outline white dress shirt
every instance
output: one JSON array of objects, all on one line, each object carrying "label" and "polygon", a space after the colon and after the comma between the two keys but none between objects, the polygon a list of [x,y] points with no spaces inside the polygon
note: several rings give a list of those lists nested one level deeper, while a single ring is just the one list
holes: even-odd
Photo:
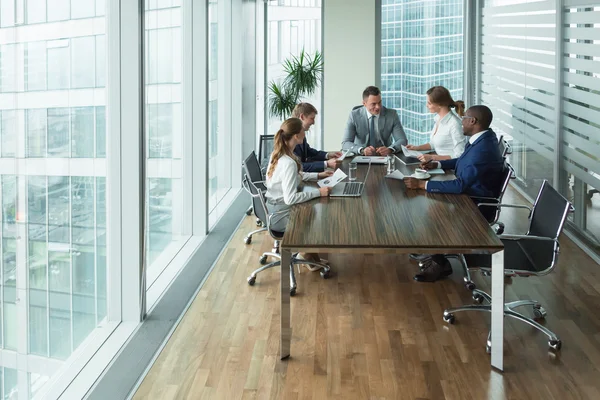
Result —
[{"label": "white dress shirt", "polygon": [[319,191],[302,192],[298,191],[298,187],[302,181],[307,181],[311,180],[316,181],[318,178],[318,173],[308,173],[302,171],[298,172],[298,167],[296,162],[291,157],[284,155],[279,159],[271,177],[267,177],[266,184],[267,189],[266,198],[272,202],[277,203],[283,202],[287,205],[291,205],[304,202],[320,196]]},{"label": "white dress shirt", "polygon": [[430,143],[431,149],[435,151],[438,155],[450,156],[450,158],[458,158],[463,152],[465,147],[466,141],[462,128],[462,124],[460,118],[451,111],[442,118],[437,114],[436,114],[434,119],[436,123],[430,137]]},{"label": "white dress shirt", "polygon": [[[374,126],[375,136],[379,142],[380,141],[385,147],[385,144],[381,137],[379,133],[379,122],[380,114],[375,115],[370,113],[365,106],[365,110],[367,118],[367,125],[370,129],[371,119],[370,121],[371,118],[375,118],[374,122]],[[362,152],[365,147],[361,147],[359,150],[359,153],[362,154]],[[389,148],[394,152],[395,150],[391,147],[387,147]],[[370,140],[370,136],[369,138],[369,142],[368,140],[366,148],[367,147]],[[369,135],[371,135],[371,133],[369,129]]]}]

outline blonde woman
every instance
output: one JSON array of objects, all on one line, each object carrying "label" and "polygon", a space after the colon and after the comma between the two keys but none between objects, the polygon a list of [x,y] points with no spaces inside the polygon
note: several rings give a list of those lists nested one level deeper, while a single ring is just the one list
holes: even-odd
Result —
[{"label": "blonde woman", "polygon": [[[460,157],[464,151],[466,143],[466,139],[463,133],[461,119],[464,115],[465,105],[463,101],[454,101],[448,89],[442,86],[434,86],[427,91],[427,108],[430,113],[435,113],[435,125],[431,133],[430,142],[419,146],[411,145],[406,146],[408,149],[424,151],[429,150],[433,150],[438,154],[423,154],[418,157],[421,162],[446,160]],[[450,110],[453,108],[456,110],[456,114]]]},{"label": "blonde woman", "polygon": [[[302,172],[300,160],[293,154],[296,146],[303,143],[305,136],[302,120],[295,118],[291,118],[284,121],[274,138],[274,146],[268,166],[266,184],[267,189],[266,196],[269,213],[281,212],[271,218],[270,228],[275,231],[284,232],[289,218],[289,210],[292,205],[308,201],[318,197],[325,197],[330,194],[331,188],[324,187],[314,191],[303,192],[298,189],[302,181],[314,181],[333,175],[333,170],[316,173]],[[307,260],[321,262],[319,255],[306,253],[300,255]]]}]

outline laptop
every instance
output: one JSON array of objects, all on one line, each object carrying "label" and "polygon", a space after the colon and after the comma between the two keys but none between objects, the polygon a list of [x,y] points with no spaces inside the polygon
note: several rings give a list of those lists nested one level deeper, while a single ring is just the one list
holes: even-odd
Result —
[{"label": "laptop", "polygon": [[407,156],[400,152],[401,153],[396,154],[396,156],[403,164],[408,165],[417,165],[421,163],[419,159],[415,157]]},{"label": "laptop", "polygon": [[387,164],[387,157],[385,156],[355,156],[352,161],[352,162],[368,164]]},{"label": "laptop", "polygon": [[366,180],[367,181],[372,163],[369,161],[369,166],[363,182],[345,182],[339,183],[333,187],[330,193],[330,197],[360,197],[364,190]]}]

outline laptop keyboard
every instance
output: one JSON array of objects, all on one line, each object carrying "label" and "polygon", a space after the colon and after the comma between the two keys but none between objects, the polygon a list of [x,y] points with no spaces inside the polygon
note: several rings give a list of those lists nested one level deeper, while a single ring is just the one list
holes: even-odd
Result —
[{"label": "laptop keyboard", "polygon": [[355,195],[360,193],[360,191],[362,183],[353,182],[351,183],[346,183],[343,193],[343,194],[348,195]]}]

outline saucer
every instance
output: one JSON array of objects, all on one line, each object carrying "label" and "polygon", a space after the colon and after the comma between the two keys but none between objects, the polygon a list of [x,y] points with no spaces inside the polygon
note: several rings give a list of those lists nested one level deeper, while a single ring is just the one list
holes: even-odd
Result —
[{"label": "saucer", "polygon": [[415,176],[414,172],[411,176],[412,177],[418,179],[425,180],[430,178],[432,176],[428,173],[426,173],[424,177],[419,177]]}]

